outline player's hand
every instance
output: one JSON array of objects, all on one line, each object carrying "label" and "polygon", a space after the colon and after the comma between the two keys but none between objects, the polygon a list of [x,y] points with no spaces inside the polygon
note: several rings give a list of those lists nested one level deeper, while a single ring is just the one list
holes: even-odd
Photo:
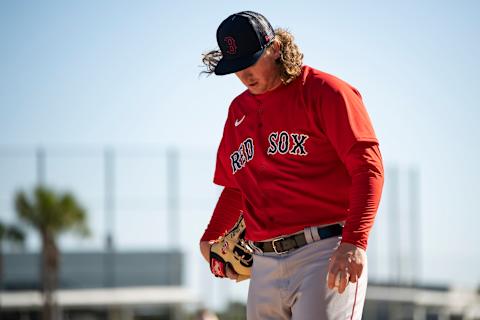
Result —
[{"label": "player's hand", "polygon": [[227,264],[226,269],[226,274],[229,279],[233,280],[237,280],[239,276],[230,265]]},{"label": "player's hand", "polygon": [[365,250],[349,243],[341,243],[330,259],[327,278],[327,284],[330,289],[337,287],[339,293],[343,293],[349,282],[356,283],[361,276],[366,260],[366,255]]}]

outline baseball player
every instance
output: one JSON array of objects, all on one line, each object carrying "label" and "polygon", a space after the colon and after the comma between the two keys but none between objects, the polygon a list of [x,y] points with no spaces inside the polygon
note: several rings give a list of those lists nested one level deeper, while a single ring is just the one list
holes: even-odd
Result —
[{"label": "baseball player", "polygon": [[[214,183],[224,187],[207,228],[200,241],[200,251],[209,262],[211,241],[230,228],[242,213],[244,217],[246,230],[245,238],[253,249],[253,256],[247,306],[248,320],[261,319],[361,319],[367,284],[367,262],[366,251],[369,232],[372,227],[380,199],[383,185],[383,166],[377,138],[359,92],[349,84],[333,76],[302,64],[303,57],[289,32],[280,28],[275,31],[263,15],[248,10],[231,15],[219,25],[216,36],[219,49],[204,54],[203,59],[208,72],[218,75],[235,74],[247,88],[231,102],[217,156]],[[238,274],[227,266],[222,276],[237,280]]]}]

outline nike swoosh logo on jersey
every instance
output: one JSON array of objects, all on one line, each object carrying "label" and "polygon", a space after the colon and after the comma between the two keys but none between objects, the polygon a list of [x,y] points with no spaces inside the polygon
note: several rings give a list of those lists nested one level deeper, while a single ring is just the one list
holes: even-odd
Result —
[{"label": "nike swoosh logo on jersey", "polygon": [[239,121],[238,118],[235,122],[235,127],[239,126],[243,121],[245,119],[245,115],[243,115],[243,116]]}]

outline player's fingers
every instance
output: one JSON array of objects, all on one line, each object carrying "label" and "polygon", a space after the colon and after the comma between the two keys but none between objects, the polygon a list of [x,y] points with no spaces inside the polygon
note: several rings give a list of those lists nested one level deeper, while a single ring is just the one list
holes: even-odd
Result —
[{"label": "player's fingers", "polygon": [[226,274],[228,278],[232,280],[236,280],[238,279],[238,275],[229,264],[227,264],[226,269]]},{"label": "player's fingers", "polygon": [[355,283],[361,275],[363,270],[363,266],[360,264],[355,263],[351,263],[348,268],[350,275],[350,282]]},{"label": "player's fingers", "polygon": [[363,265],[361,264],[360,263],[357,267],[356,273],[358,278],[360,278],[361,275],[363,271]]},{"label": "player's fingers", "polygon": [[334,262],[332,258],[330,258],[329,261],[327,269],[327,273],[328,273],[332,272],[333,268]]},{"label": "player's fingers", "polygon": [[349,282],[356,283],[358,281],[358,277],[357,274],[350,274],[349,281]]},{"label": "player's fingers", "polygon": [[348,277],[349,282],[355,283],[357,281],[358,277],[358,269],[357,265],[353,264],[350,264],[348,268],[349,274],[349,279]]},{"label": "player's fingers", "polygon": [[340,277],[339,275],[338,286],[338,291],[339,293],[343,293],[348,284],[348,280],[350,276],[347,271],[339,271]]},{"label": "player's fingers", "polygon": [[333,289],[335,286],[335,282],[336,276],[337,274],[332,271],[329,271],[327,275],[327,284],[329,289]]}]

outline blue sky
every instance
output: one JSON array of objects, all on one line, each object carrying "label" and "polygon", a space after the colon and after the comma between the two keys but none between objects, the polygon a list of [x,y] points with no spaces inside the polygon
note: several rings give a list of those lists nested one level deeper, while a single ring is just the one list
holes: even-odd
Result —
[{"label": "blue sky", "polygon": [[[292,2],[267,0],[259,2],[184,1],[180,2],[146,1],[4,1],[0,2],[0,146],[126,146],[174,146],[192,153],[201,150],[205,164],[200,173],[189,167],[193,174],[185,181],[196,188],[191,192],[208,193],[207,199],[214,199],[218,190],[211,186],[214,154],[220,138],[229,102],[244,88],[234,76],[216,77],[199,77],[201,53],[215,47],[215,32],[218,25],[229,14],[246,9],[262,12],[275,27],[286,27],[293,33],[305,56],[305,63],[346,80],[361,92],[379,138],[385,163],[406,170],[411,167],[419,168],[421,178],[421,212],[423,265],[422,278],[426,281],[439,281],[471,286],[480,284],[480,213],[477,204],[480,174],[478,163],[480,130],[477,123],[480,118],[478,98],[480,66],[480,3],[476,1],[405,1],[394,3],[382,1],[298,1]],[[206,210],[196,220],[193,240],[208,217]],[[387,211],[383,210],[375,228],[385,229]],[[210,200],[205,207],[210,208],[214,205]],[[196,250],[196,243],[191,246],[191,253]]]}]

